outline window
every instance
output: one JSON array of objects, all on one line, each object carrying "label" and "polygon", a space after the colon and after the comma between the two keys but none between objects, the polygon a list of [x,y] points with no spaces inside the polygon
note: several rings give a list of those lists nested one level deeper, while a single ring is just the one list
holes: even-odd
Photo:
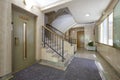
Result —
[{"label": "window", "polygon": [[100,27],[99,31],[100,29],[100,33],[98,34],[100,34],[100,38],[98,39],[100,39],[100,43],[103,43],[103,36],[104,38],[103,31],[103,23],[101,23]]},{"label": "window", "polygon": [[108,19],[106,18],[103,23],[103,27],[102,25],[103,29],[103,43],[106,44],[108,43],[107,34],[108,36]]},{"label": "window", "polygon": [[99,29],[99,42],[105,44],[111,45],[112,47],[113,43],[113,13],[112,13],[100,24]]},{"label": "window", "polygon": [[108,43],[109,45],[113,45],[113,13],[111,13],[111,15],[109,17],[109,31],[108,29],[109,33],[108,38]]}]

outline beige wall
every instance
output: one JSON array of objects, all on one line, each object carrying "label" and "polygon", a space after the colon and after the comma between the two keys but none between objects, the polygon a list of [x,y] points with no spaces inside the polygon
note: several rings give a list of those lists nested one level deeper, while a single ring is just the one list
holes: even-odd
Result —
[{"label": "beige wall", "polygon": [[76,39],[77,41],[77,32],[80,31],[84,31],[84,27],[80,27],[78,28],[74,28],[70,30],[70,36],[72,39]]},{"label": "beige wall", "polygon": [[99,31],[98,33],[99,29],[99,25],[98,28],[96,25],[95,27],[95,42],[98,42],[99,40]]},{"label": "beige wall", "polygon": [[79,27],[81,28],[72,29],[70,32],[70,37],[73,39],[77,39],[77,31],[84,31],[85,39],[85,45],[84,45],[86,49],[87,47],[87,45],[89,41],[94,41],[94,25],[89,25],[91,26]]},{"label": "beige wall", "polygon": [[92,25],[84,27],[85,33],[85,48],[87,48],[87,46],[88,42],[93,41],[94,41],[94,25]]},{"label": "beige wall", "polygon": [[109,62],[112,67],[114,67],[114,68],[120,75],[120,50],[116,49],[113,47],[102,44],[97,44],[97,49],[98,51],[107,62]]},{"label": "beige wall", "polygon": [[45,15],[45,24],[51,24],[55,19],[56,15],[55,11],[47,13]]},{"label": "beige wall", "polygon": [[10,73],[11,73],[12,69],[12,55],[11,38],[12,34],[11,36],[12,25],[11,24],[12,20],[10,19],[12,18],[11,14],[12,16],[11,11],[12,13],[11,9],[12,11],[11,6],[12,8],[11,4],[14,4],[28,11],[29,12],[30,12],[38,16],[36,22],[36,60],[40,60],[40,46],[41,48],[40,44],[41,40],[40,33],[41,35],[40,31],[41,33],[40,29],[41,31],[41,25],[43,25],[43,15],[40,10],[35,7],[34,7],[31,9],[27,9],[23,3],[23,0],[0,0],[0,77],[1,77]]}]

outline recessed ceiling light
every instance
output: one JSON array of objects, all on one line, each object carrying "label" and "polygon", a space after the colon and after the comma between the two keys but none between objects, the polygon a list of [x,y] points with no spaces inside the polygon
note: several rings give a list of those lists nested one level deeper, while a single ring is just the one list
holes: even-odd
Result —
[{"label": "recessed ceiling light", "polygon": [[87,17],[88,17],[91,15],[89,14],[84,15]]},{"label": "recessed ceiling light", "polygon": [[24,0],[23,2],[26,7],[26,9],[31,9],[33,6],[33,2],[30,0]]}]

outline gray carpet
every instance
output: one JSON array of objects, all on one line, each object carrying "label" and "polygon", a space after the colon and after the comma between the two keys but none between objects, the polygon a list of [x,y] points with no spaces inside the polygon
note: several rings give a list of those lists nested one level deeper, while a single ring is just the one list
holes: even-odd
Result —
[{"label": "gray carpet", "polygon": [[28,68],[16,73],[15,75],[14,73],[14,77],[13,80],[102,80],[100,76],[96,65],[95,66],[95,62],[92,60],[80,58],[76,58],[76,56],[71,62],[70,64],[66,70],[67,71],[63,71],[55,69],[51,67],[45,66],[39,64],[35,64]]}]

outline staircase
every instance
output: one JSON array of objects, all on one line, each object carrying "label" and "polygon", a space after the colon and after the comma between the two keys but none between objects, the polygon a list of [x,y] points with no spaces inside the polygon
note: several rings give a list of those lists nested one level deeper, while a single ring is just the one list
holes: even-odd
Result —
[{"label": "staircase", "polygon": [[74,46],[71,46],[71,45],[65,38],[64,34],[58,30],[52,27],[51,28],[49,24],[49,27],[43,26],[42,29],[42,46],[43,44],[42,52],[42,56],[41,54],[42,59],[41,63],[47,65],[57,68],[64,70],[65,70],[67,66],[70,62],[74,54]]}]

